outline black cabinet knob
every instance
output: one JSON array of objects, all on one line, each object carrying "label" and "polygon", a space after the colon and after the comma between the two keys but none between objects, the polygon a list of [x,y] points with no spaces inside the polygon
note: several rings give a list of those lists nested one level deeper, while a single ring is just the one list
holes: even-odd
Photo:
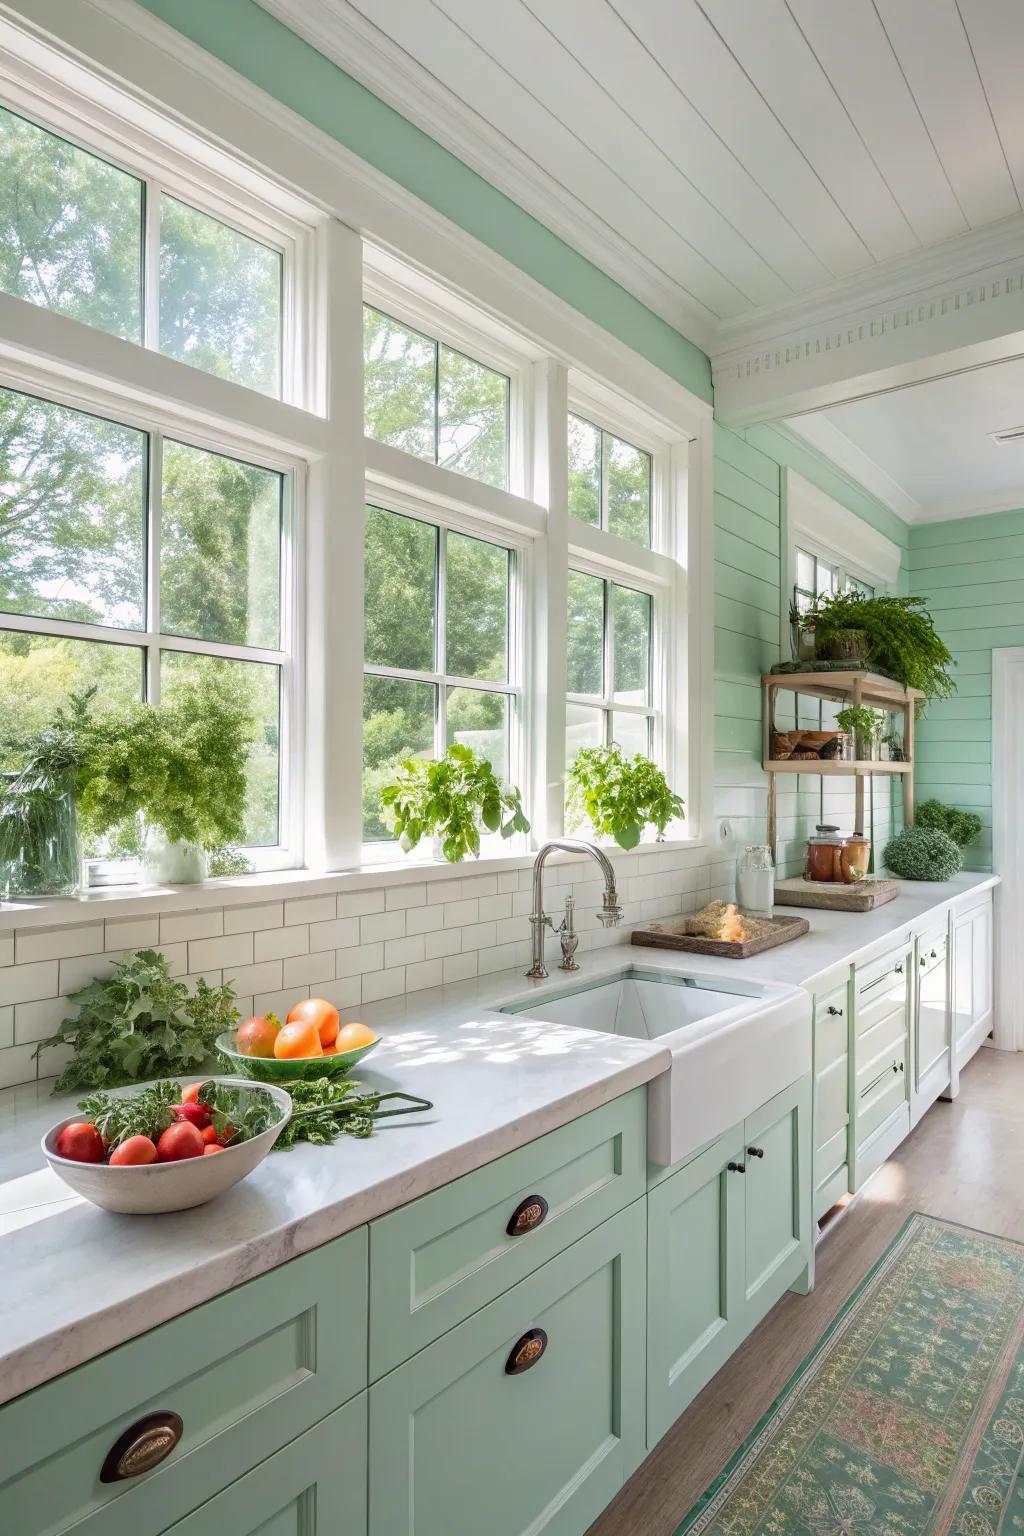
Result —
[{"label": "black cabinet knob", "polygon": [[844,1011],[829,1004],[826,1011],[829,1016],[842,1017]]},{"label": "black cabinet knob", "polygon": [[746,1172],[745,1164],[731,1161],[727,1165],[728,1171],[738,1172],[742,1174]]},{"label": "black cabinet knob", "polygon": [[764,1150],[759,1147],[752,1146],[747,1148],[747,1155],[758,1158],[764,1158]]}]

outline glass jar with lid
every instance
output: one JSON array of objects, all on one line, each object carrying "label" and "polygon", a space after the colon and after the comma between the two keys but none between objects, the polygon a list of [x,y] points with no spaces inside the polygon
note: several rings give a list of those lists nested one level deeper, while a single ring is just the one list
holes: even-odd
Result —
[{"label": "glass jar with lid", "polygon": [[773,916],[775,871],[771,848],[766,845],[746,845],[737,862],[737,902],[741,911],[747,915],[769,917]]},{"label": "glass jar with lid", "polygon": [[827,824],[819,824],[814,835],[808,839],[806,853],[804,876],[806,880],[818,882],[842,882],[844,878],[842,867],[842,852],[848,840],[840,833],[838,826]]}]

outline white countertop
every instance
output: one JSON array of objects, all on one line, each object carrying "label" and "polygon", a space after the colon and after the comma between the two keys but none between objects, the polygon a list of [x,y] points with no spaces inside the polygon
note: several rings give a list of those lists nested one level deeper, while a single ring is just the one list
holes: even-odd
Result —
[{"label": "white countertop", "polygon": [[[45,1164],[38,1141],[74,1100],[53,1098],[33,1085],[0,1093],[0,1267],[4,1288],[0,1342],[0,1401],[5,1401],[262,1272],[465,1174],[667,1071],[671,1055],[657,1044],[497,1015],[494,1004],[558,985],[558,971],[545,983],[529,983],[517,972],[507,972],[370,1006],[362,1015],[386,1035],[360,1080],[374,1087],[399,1088],[433,1100],[432,1112],[386,1123],[364,1142],[343,1136],[333,1148],[299,1147],[271,1155],[248,1179],[208,1207],[157,1217],[115,1216],[74,1197]],[[995,876],[962,874],[946,884],[906,884],[898,900],[865,915],[806,910],[812,931],[800,940],[742,963],[618,946],[582,955],[583,981],[633,965],[805,987],[834,967],[883,949],[893,934],[999,882]]]}]

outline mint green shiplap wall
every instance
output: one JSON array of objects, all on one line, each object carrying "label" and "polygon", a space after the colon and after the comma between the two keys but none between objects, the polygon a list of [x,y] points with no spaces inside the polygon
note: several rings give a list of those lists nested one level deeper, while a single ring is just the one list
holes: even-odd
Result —
[{"label": "mint green shiplap wall", "polygon": [[470,168],[251,0],[138,0],[141,5],[401,185],[658,366],[704,400],[712,400],[710,364],[705,353]]},{"label": "mint green shiplap wall", "polygon": [[[789,465],[902,547],[907,543],[907,527],[817,453],[777,429],[762,425],[740,434],[718,426],[715,435],[715,580],[716,818],[727,820],[732,834],[716,885],[717,893],[726,893],[731,879],[731,860],[744,842],[764,840],[768,781],[762,769],[760,676],[781,658],[780,607],[788,604],[782,522],[782,467]],[[823,815],[849,831],[853,823],[853,783],[848,780],[826,780],[811,774],[778,779],[779,859],[781,873],[794,874],[801,868],[805,837]],[[880,849],[900,815],[889,780],[873,781],[874,837]],[[793,695],[780,694],[779,725],[793,715]],[[803,724],[818,726],[817,706],[812,706],[813,719],[802,715]]]},{"label": "mint green shiplap wall", "polygon": [[984,823],[982,836],[966,853],[970,868],[991,869],[992,850],[992,648],[1024,645],[1024,509],[915,527],[910,530],[909,590],[926,597],[937,628],[956,659],[957,696],[931,705],[919,728],[917,788],[919,799],[934,796],[948,803],[978,812]]}]

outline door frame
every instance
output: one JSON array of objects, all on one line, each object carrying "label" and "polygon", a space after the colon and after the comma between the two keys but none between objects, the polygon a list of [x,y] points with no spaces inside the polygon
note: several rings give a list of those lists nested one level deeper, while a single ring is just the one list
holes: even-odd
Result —
[{"label": "door frame", "polygon": [[1024,1050],[1024,1012],[1017,1003],[1024,986],[1024,955],[1018,933],[1013,932],[1012,915],[1024,901],[1024,811],[1013,787],[1024,782],[1024,646],[992,649],[992,711],[993,869],[1003,882],[994,892],[994,1022],[992,1042],[997,1049]]}]

